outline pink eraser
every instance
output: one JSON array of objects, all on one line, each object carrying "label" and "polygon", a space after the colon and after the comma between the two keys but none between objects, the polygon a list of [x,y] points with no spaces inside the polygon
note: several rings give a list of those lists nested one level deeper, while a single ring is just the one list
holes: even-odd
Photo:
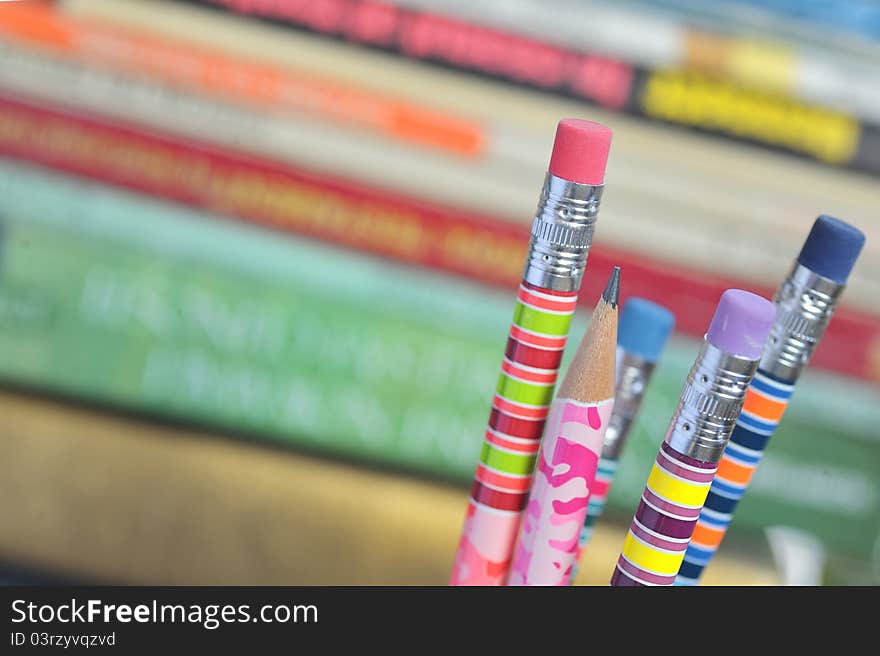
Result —
[{"label": "pink eraser", "polygon": [[558,177],[577,183],[596,185],[604,182],[605,172],[612,136],[610,128],[595,122],[573,118],[562,119],[558,124],[552,153],[549,166],[550,173]]}]

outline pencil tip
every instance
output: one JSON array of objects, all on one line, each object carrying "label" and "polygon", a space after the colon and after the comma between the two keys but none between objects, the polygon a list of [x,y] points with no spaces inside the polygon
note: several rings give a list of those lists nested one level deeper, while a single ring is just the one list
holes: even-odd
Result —
[{"label": "pencil tip", "polygon": [[614,308],[617,308],[619,299],[620,277],[620,266],[614,266],[605,289],[602,295],[603,300]]}]

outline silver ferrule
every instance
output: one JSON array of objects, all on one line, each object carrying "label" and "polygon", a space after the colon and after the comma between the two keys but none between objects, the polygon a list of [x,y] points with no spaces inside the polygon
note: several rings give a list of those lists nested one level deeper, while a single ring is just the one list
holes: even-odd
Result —
[{"label": "silver ferrule", "polygon": [[705,340],[700,352],[689,373],[680,399],[665,439],[670,446],[681,454],[707,462],[719,462],[744,403],[746,391],[757,368],[758,361],[726,353]]},{"label": "silver ferrule", "polygon": [[532,225],[528,256],[523,277],[526,282],[555,291],[570,292],[579,290],[597,218],[600,201],[604,186],[575,183],[555,176],[548,172],[544,184],[534,220]]},{"label": "silver ferrule", "polygon": [[638,413],[646,388],[654,369],[654,363],[618,348],[614,407],[605,434],[602,456],[611,459],[619,459],[634,420]]},{"label": "silver ferrule", "polygon": [[845,285],[834,282],[795,262],[793,268],[780,287],[774,299],[776,314],[764,353],[759,365],[762,371],[781,380],[795,382],[812,355],[813,351],[827,328],[839,297]]}]

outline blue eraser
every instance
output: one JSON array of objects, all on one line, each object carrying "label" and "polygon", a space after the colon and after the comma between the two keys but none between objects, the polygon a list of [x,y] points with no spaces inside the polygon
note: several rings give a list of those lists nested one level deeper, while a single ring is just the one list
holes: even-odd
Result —
[{"label": "blue eraser", "polygon": [[631,353],[654,363],[659,358],[675,322],[674,315],[664,307],[641,297],[632,297],[623,304],[618,324],[618,346]]},{"label": "blue eraser", "polygon": [[865,236],[860,230],[841,220],[822,214],[816,219],[797,259],[798,263],[820,275],[839,284],[845,284],[865,241]]}]

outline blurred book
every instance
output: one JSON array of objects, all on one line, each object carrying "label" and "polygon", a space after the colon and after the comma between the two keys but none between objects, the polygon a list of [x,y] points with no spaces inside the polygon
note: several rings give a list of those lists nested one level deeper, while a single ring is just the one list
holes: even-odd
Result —
[{"label": "blurred book", "polygon": [[[466,489],[255,445],[193,430],[175,429],[5,392],[0,396],[0,521],[0,556],[35,571],[52,571],[58,577],[114,584],[189,585],[446,585],[466,507]],[[625,533],[624,526],[605,521],[597,527],[576,583],[607,586]],[[707,571],[706,584],[775,584],[778,580],[766,550],[754,550],[749,558],[720,555]]]},{"label": "blurred book", "polygon": [[[90,21],[100,26],[99,35],[116,28],[149,31],[153,40],[161,36],[185,49],[197,46],[234,54],[241,62],[261,62],[308,70],[336,84],[369,84],[371,88],[483,125],[486,155],[473,161],[438,160],[385,139],[368,139],[342,125],[329,129],[299,116],[282,119],[262,111],[243,121],[226,103],[212,105],[200,88],[179,78],[170,88],[166,77],[149,76],[149,68],[125,72],[126,83],[99,80],[113,68],[122,37],[114,38],[115,50],[75,72],[76,58],[65,57],[63,76],[45,58],[15,73],[23,54],[7,54],[7,85],[33,95],[79,106],[96,112],[255,151],[332,174],[338,174],[526,225],[534,211],[535,199],[546,166],[553,128],[560,117],[579,114],[610,123],[616,132],[597,242],[722,275],[734,275],[758,285],[781,279],[818,210],[838,215],[861,226],[868,234],[866,251],[850,282],[845,301],[880,315],[880,237],[874,217],[880,190],[874,181],[775,156],[617,118],[587,107],[414,63],[223,14],[177,4],[121,0],[71,5],[85,35]],[[724,234],[725,258],[717,257],[718,234]],[[124,103],[139,88],[139,103]]]},{"label": "blurred book", "polygon": [[703,28],[730,34],[750,34],[816,49],[825,53],[861,59],[880,56],[880,6],[873,0],[748,0],[724,0],[708,3],[701,0],[618,0],[619,4],[626,3],[628,10],[661,12],[666,16],[678,17]]},{"label": "blurred book", "polygon": [[[480,446],[510,313],[510,292],[296,239],[109,187],[7,162],[0,165],[0,208],[4,229],[0,291],[0,378],[5,382],[317,451],[465,483],[469,481]],[[852,381],[810,370],[804,377],[730,533],[754,543],[768,524],[798,525],[822,538],[830,550],[869,560],[880,518],[876,392]],[[675,338],[658,367],[610,496],[608,516],[622,520],[630,517],[699,343]],[[582,332],[586,317],[578,314],[571,331]]]},{"label": "blurred book", "polygon": [[[616,132],[601,216],[581,297],[591,306],[611,265],[623,266],[625,294],[651,297],[676,311],[678,334],[660,366],[610,500],[609,521],[629,520],[701,335],[722,290],[733,285],[772,295],[818,212],[835,214],[864,228],[869,240],[839,309],[738,515],[730,540],[737,550],[763,544],[766,525],[798,526],[816,536],[857,581],[875,556],[880,507],[877,387],[866,381],[880,381],[880,189],[874,177],[734,141],[677,129],[615,111],[621,79],[646,92],[649,79],[679,95],[682,77],[723,88],[745,82],[722,70],[700,70],[698,60],[666,62],[665,68],[581,51],[579,43],[540,44],[541,21],[517,27],[507,19],[535,4],[486,2],[498,10],[479,19],[477,3],[347,2],[346,33],[321,13],[336,3],[295,3],[306,15],[257,20],[224,10],[241,4],[125,0],[4,3],[0,15],[0,381],[94,403],[446,480],[467,484],[478,452],[536,202],[557,119],[574,114],[608,123]],[[757,106],[773,90],[738,90],[741,110],[788,133],[767,136],[818,158],[877,156],[869,131],[839,108],[811,107],[788,96]],[[487,47],[507,42],[506,63],[526,68],[474,74],[478,60],[447,61],[450,51],[420,51],[411,34],[392,48],[379,37],[421,24],[426,44],[467,34]],[[555,89],[535,82],[557,46],[579,73]],[[338,582],[374,580],[344,569]],[[105,480],[110,495],[124,488],[124,478]],[[98,575],[92,560],[79,556],[84,571]],[[430,570],[445,582],[449,562]],[[114,564],[106,575],[132,570]]]},{"label": "blurred book", "polygon": [[[403,261],[436,268],[511,289],[518,283],[528,237],[524,226],[429,204],[414,199],[319,175],[229,149],[220,150],[206,145],[50,109],[20,100],[4,99],[0,90],[0,153],[39,163],[227,215]],[[593,267],[612,263],[626,267],[628,292],[658,299],[678,315],[678,330],[701,337],[722,290],[747,285],[689,269],[669,266],[638,254],[598,248],[592,254]],[[841,309],[815,357],[815,364],[866,378],[876,377],[873,354],[880,339],[880,317]],[[584,299],[601,285],[601,277],[590,277],[584,288]],[[772,297],[772,287],[763,293]]]},{"label": "blurred book", "polygon": [[[441,14],[470,24],[496,28],[550,44],[610,57],[648,69],[692,71],[744,87],[839,110],[876,124],[880,117],[880,94],[876,64],[880,55],[880,44],[835,29],[827,15],[843,16],[860,3],[865,20],[871,13],[864,2],[756,2],[684,0],[488,0],[477,3],[460,0],[396,0],[390,4],[425,14]],[[336,16],[336,29],[350,40],[359,40],[348,14],[379,14],[376,3],[337,1],[347,3],[348,13],[333,13],[333,2],[316,9],[295,11],[293,4],[275,3],[252,4],[235,0],[198,0],[201,5],[224,7],[254,16],[274,17],[292,23],[317,23],[333,26],[330,15]],[[810,5],[826,14],[821,20],[806,21]]]},{"label": "blurred book", "polygon": [[586,100],[606,108],[786,150],[832,164],[849,165],[876,173],[880,168],[878,148],[880,105],[876,67],[805,55],[784,44],[687,30],[681,21],[602,3],[554,1],[480,2],[410,0],[383,3],[364,0],[333,0],[315,4],[255,3],[236,0],[195,0],[195,4],[238,12],[407,57]]}]

